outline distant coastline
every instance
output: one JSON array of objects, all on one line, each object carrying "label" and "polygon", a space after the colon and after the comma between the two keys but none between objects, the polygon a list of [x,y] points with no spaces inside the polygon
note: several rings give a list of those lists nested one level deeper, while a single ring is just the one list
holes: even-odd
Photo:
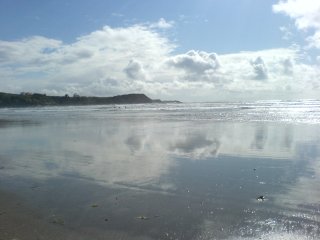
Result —
[{"label": "distant coastline", "polygon": [[89,105],[94,105],[117,104],[131,104],[154,103],[181,103],[178,101],[163,101],[158,99],[154,100],[148,97],[144,94],[138,94],[134,93],[132,94],[120,95],[109,97],[80,96],[77,94],[70,96],[66,94],[65,96],[47,96],[46,94],[34,93],[22,93],[18,94],[6,93],[0,92],[0,108],[7,107],[21,107],[44,106],[66,106]]}]

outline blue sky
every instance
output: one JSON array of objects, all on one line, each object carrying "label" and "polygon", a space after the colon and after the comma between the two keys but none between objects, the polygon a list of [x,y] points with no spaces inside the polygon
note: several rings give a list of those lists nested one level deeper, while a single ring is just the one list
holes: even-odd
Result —
[{"label": "blue sky", "polygon": [[220,53],[226,53],[247,50],[254,50],[275,47],[282,47],[287,44],[281,39],[282,35],[279,26],[290,24],[290,19],[280,15],[275,15],[272,11],[272,1],[243,0],[239,1],[233,0],[215,1],[211,0],[191,1],[180,0],[176,1],[142,1],[138,0],[114,1],[97,0],[89,1],[30,1],[4,0],[2,4],[0,15],[1,39],[6,40],[13,40],[28,37],[34,35],[39,35],[62,40],[66,42],[72,42],[79,36],[87,34],[104,26],[119,27],[148,22],[155,22],[162,18],[176,23],[175,29],[170,30],[172,40],[178,41],[180,51],[185,51],[197,48],[206,51],[216,51]]},{"label": "blue sky", "polygon": [[151,1],[143,0],[108,1],[104,0],[36,1],[1,0],[0,5],[0,57],[1,91],[20,92],[18,91],[44,92],[51,94],[60,94],[77,92],[84,95],[109,95],[133,92],[144,92],[150,96],[189,101],[200,100],[206,101],[215,100],[245,99],[249,96],[255,99],[278,98],[290,99],[295,98],[316,97],[319,91],[320,8],[320,1],[302,0],[276,0],[268,1],[246,0]]}]

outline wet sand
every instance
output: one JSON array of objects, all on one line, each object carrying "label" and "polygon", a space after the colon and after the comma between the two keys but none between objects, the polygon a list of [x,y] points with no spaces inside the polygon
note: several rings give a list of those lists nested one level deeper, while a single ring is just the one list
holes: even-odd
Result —
[{"label": "wet sand", "polygon": [[39,239],[47,239],[51,240],[60,239],[65,239],[65,237],[69,235],[67,231],[58,226],[51,224],[38,213],[33,209],[31,209],[25,205],[24,201],[15,195],[11,194],[1,191],[0,194],[0,240],[13,239],[19,240],[26,239],[34,240]]},{"label": "wet sand", "polygon": [[0,119],[0,128],[3,127],[8,126],[6,125],[11,124],[9,123],[14,121],[11,121]]},{"label": "wet sand", "polygon": [[80,111],[69,115],[60,110],[56,112],[36,112],[36,118],[26,111],[22,113],[10,113],[0,129],[0,240],[69,239],[181,239],[185,240],[238,239],[263,239],[267,240],[282,239],[317,239],[320,235],[320,190],[316,187],[320,179],[320,130],[317,125],[272,123],[264,122],[254,123],[164,120],[142,117],[140,112],[115,115],[97,111],[88,113]]},{"label": "wet sand", "polygon": [[144,237],[140,237],[130,236],[123,232],[119,232],[111,230],[105,230],[108,228],[106,218],[104,221],[106,226],[104,229],[95,227],[88,220],[87,224],[76,228],[72,224],[65,221],[62,216],[56,216],[45,211],[41,211],[26,206],[25,201],[15,195],[1,191],[0,194],[0,239],[3,240],[11,239],[20,240],[55,240],[68,239],[72,240],[97,239],[149,239]]}]

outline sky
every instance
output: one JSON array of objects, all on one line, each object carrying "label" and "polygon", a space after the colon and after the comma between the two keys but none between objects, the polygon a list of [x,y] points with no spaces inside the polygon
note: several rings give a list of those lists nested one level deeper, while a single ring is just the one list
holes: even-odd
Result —
[{"label": "sky", "polygon": [[177,0],[173,1],[127,0],[118,1],[106,0],[53,0],[49,1],[37,0],[0,0],[0,92],[37,92],[52,95],[77,94],[81,95],[108,96],[131,93],[144,93],[152,98],[187,101],[237,101],[278,99],[287,100],[319,98],[320,94],[320,0]]}]

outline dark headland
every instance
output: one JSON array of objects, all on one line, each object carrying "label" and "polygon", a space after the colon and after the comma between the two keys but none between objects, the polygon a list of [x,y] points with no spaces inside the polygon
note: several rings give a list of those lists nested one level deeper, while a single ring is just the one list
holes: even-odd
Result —
[{"label": "dark headland", "polygon": [[116,104],[130,104],[153,103],[179,103],[179,101],[167,101],[155,100],[151,99],[144,94],[131,94],[121,95],[110,97],[79,96],[77,93],[72,96],[67,95],[63,96],[47,96],[46,94],[32,93],[26,93],[16,94],[6,93],[0,92],[0,107],[20,107],[43,106],[65,106],[88,105],[93,105]]}]

